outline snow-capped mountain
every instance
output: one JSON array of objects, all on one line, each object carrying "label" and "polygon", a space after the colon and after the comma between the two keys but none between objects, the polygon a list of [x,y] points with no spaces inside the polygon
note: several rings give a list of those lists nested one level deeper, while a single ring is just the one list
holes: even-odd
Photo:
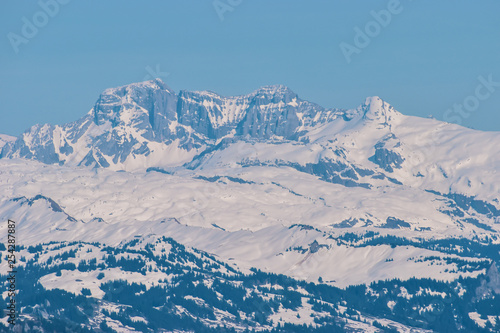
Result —
[{"label": "snow-capped mountain", "polygon": [[332,117],[333,110],[326,110],[316,105],[299,99],[297,95],[284,86],[272,86],[262,88],[248,95],[226,98],[210,92],[192,92],[182,91],[176,94],[158,79],[104,91],[88,114],[79,120],[62,126],[44,125],[34,126],[21,135],[15,143],[11,143],[2,150],[1,156],[10,158],[19,157],[38,160],[44,163],[77,166],[111,167],[115,169],[136,170],[154,166],[177,166],[189,161],[197,154],[214,145],[222,138],[237,136],[266,139],[277,136],[287,139],[297,138],[302,128],[327,121]]},{"label": "snow-capped mountain", "polygon": [[[476,131],[431,119],[406,116],[378,97],[370,97],[353,109],[327,109],[304,100],[285,86],[267,86],[243,96],[224,97],[212,92],[175,92],[159,79],[105,90],[90,111],[81,119],[65,125],[35,125],[17,138],[0,137],[0,219],[18,221],[18,233],[27,247],[57,241],[97,243],[114,247],[117,254],[127,242],[137,240],[145,244],[154,244],[165,235],[188,247],[209,253],[228,266],[244,274],[250,274],[258,269],[270,274],[281,274],[303,281],[344,288],[354,285],[367,285],[366,295],[381,300],[385,286],[376,290],[368,285],[392,278],[405,289],[414,279],[452,281],[458,295],[467,278],[483,287],[467,291],[465,299],[472,302],[490,297],[500,288],[496,281],[500,244],[500,133]],[[408,322],[394,313],[403,299],[418,298],[426,294],[417,289],[410,295],[401,289],[393,299],[384,303],[384,317],[423,329],[434,327],[427,317],[421,320],[427,324]],[[466,318],[449,316],[465,327],[481,322],[476,308],[467,308]],[[94,273],[80,277],[95,295],[106,295],[97,288]],[[65,274],[59,288],[75,293],[71,279],[81,273]],[[53,286],[58,284],[54,274],[42,270],[40,280]],[[227,314],[219,323],[241,323]],[[268,318],[283,316],[283,309],[276,309]],[[137,252],[145,261],[154,260],[146,252]],[[419,315],[435,309],[422,306]],[[0,225],[0,233],[6,236],[6,225]],[[443,281],[448,296],[451,284]],[[322,299],[315,292],[306,297]]]},{"label": "snow-capped mountain", "polygon": [[[352,227],[389,225],[393,228],[405,228],[453,233],[498,232],[500,220],[500,184],[497,172],[500,166],[500,133],[476,131],[430,119],[406,116],[378,97],[370,97],[360,106],[352,110],[326,109],[306,101],[284,86],[267,86],[245,96],[223,97],[211,92],[181,92],[177,95],[159,79],[105,90],[90,112],[78,121],[64,125],[35,125],[14,141],[7,142],[0,153],[3,158],[21,158],[72,167],[104,167],[112,170],[139,171],[157,171],[203,177],[205,181],[231,175],[244,181],[260,184],[272,183],[275,176],[293,173],[305,183],[318,182],[314,190],[288,185],[291,190],[324,201],[326,196],[344,202],[344,208],[338,209],[331,203],[325,203],[328,207],[315,208],[301,219],[286,218],[289,225],[306,221],[316,226],[336,225]],[[282,213],[274,219],[259,217],[256,226],[247,222],[244,227],[253,230],[283,220]],[[243,226],[224,222],[220,214],[213,222],[227,230],[237,230]],[[399,219],[401,223],[387,222],[390,217]],[[315,195],[324,186],[324,196]],[[394,197],[414,199],[402,202]],[[203,224],[192,219],[187,224]],[[352,197],[342,197],[352,191]],[[329,183],[341,185],[333,188]]]},{"label": "snow-capped mountain", "polygon": [[[245,96],[223,97],[211,92],[181,92],[177,95],[159,79],[104,91],[88,114],[76,122],[63,125],[34,125],[13,142],[6,139],[0,157],[34,159],[44,163],[75,166],[107,167],[113,170],[137,171],[153,167],[167,168],[186,164],[189,168],[214,167],[214,155],[220,160],[218,165],[236,163],[286,164],[300,166],[305,171],[348,186],[368,186],[380,183],[414,186],[446,193],[452,191],[481,196],[485,199],[498,200],[498,196],[485,194],[480,188],[486,183],[491,187],[487,192],[498,193],[498,182],[494,182],[499,164],[500,148],[498,144],[500,134],[475,131],[431,119],[404,116],[378,97],[367,98],[360,107],[350,110],[326,109],[301,99],[285,86],[267,86]],[[253,146],[236,153],[224,154],[226,150],[237,142]]]}]

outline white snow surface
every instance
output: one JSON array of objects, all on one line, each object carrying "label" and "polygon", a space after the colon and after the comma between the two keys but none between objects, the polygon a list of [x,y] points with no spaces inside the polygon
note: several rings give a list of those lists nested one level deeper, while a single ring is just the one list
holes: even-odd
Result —
[{"label": "white snow surface", "polygon": [[0,150],[1,152],[1,148],[6,144],[10,142],[14,142],[16,139],[15,137],[4,134],[0,134]]},{"label": "white snow surface", "polygon": [[[245,96],[224,97],[211,92],[181,92],[177,95],[161,81],[155,80],[106,90],[91,111],[77,122],[61,126],[35,125],[16,140],[27,149],[15,150],[12,137],[0,136],[6,158],[0,159],[0,220],[12,219],[18,223],[18,236],[24,246],[53,241],[96,241],[112,245],[138,237],[149,241],[168,235],[183,244],[209,252],[245,271],[252,267],[315,282],[320,277],[326,282],[341,287],[391,278],[430,277],[444,280],[478,274],[482,271],[462,272],[444,259],[455,256],[409,246],[357,246],[336,239],[347,232],[363,234],[369,231],[411,239],[484,238],[499,243],[500,217],[481,213],[471,207],[463,210],[464,220],[452,215],[448,198],[438,194],[458,194],[486,203],[490,209],[500,210],[500,133],[476,131],[431,119],[405,116],[377,96],[368,98],[358,107],[350,110],[326,109],[302,100],[285,86],[267,86]],[[177,114],[176,103],[181,99],[187,106],[184,114]],[[399,227],[386,227],[391,218],[405,222]],[[0,241],[7,235],[5,223],[0,225]],[[47,276],[44,285],[55,286],[57,281]],[[426,257],[439,257],[434,262],[421,260]]]},{"label": "white snow surface", "polygon": [[[475,276],[483,271],[455,272],[456,264],[447,264],[445,258],[455,256],[409,246],[400,247],[380,246],[354,247],[347,244],[339,244],[328,236],[338,237],[346,231],[367,230],[407,237],[434,238],[461,235],[495,234],[472,226],[463,229],[447,220],[431,207],[426,211],[418,210],[432,200],[432,194],[414,195],[413,202],[423,200],[412,210],[403,209],[410,203],[403,189],[387,197],[388,206],[380,207],[382,192],[327,183],[292,169],[277,170],[260,167],[242,169],[239,176],[256,184],[241,184],[227,180],[212,182],[199,179],[189,172],[172,175],[154,172],[144,173],[116,172],[104,169],[72,168],[48,165],[26,160],[0,160],[0,220],[16,220],[18,240],[25,246],[52,241],[74,241],[78,240],[116,245],[136,237],[150,241],[162,236],[172,237],[181,243],[215,254],[221,259],[245,271],[252,267],[314,282],[320,277],[327,283],[343,287],[349,285],[391,278],[430,277],[447,280],[461,276]],[[376,226],[340,229],[331,226],[354,213],[363,214],[363,209],[368,209],[374,222],[393,214],[412,222],[412,227],[407,229],[381,229]],[[33,201],[40,194],[58,204],[61,208],[54,210],[50,202],[42,198]],[[307,251],[315,240],[321,246],[317,252]],[[432,262],[417,260],[434,256],[444,259]],[[308,230],[294,225],[306,223],[317,229]],[[59,282],[48,277],[44,282],[48,287]],[[431,231],[417,231],[420,225],[430,226]],[[6,235],[6,224],[1,224],[0,235]],[[293,250],[298,247],[306,248],[306,253]],[[69,281],[76,277],[63,275]],[[287,188],[293,188],[294,194]]]}]

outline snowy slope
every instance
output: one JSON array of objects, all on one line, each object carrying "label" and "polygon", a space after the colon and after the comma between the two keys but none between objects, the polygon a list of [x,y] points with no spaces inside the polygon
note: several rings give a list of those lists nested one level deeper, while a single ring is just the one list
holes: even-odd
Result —
[{"label": "snowy slope", "polygon": [[[0,136],[0,220],[15,220],[17,237],[24,247],[53,242],[88,242],[78,259],[90,261],[103,256],[104,248],[119,254],[129,242],[141,242],[129,255],[148,258],[144,251],[165,236],[193,249],[207,252],[231,269],[246,274],[254,274],[256,268],[268,273],[283,274],[298,280],[349,289],[352,285],[366,284],[366,297],[387,298],[371,287],[389,280],[410,285],[418,278],[444,281],[440,288],[451,288],[460,295],[463,281],[476,286],[467,292],[470,301],[486,300],[500,288],[496,283],[500,254],[500,133],[476,131],[431,119],[406,116],[378,97],[370,97],[353,110],[327,109],[304,100],[285,86],[266,86],[247,95],[226,97],[205,91],[175,93],[159,79],[105,90],[90,111],[76,122],[62,125],[35,125],[18,137]],[[313,317],[330,319],[340,314],[348,328],[376,332],[374,318],[334,303],[335,316],[323,311],[304,297],[295,309],[279,307],[269,314],[269,329],[283,322],[316,325]],[[78,295],[84,287],[96,298],[105,301],[106,290],[99,282],[98,271],[70,270],[47,272],[42,269],[39,281],[47,291],[61,289]],[[123,271],[113,266],[103,267],[106,283],[122,278],[151,288],[172,279],[152,263],[148,271]],[[426,295],[419,290],[410,295],[402,290],[394,300],[385,300],[385,318],[405,300]],[[221,323],[233,325],[240,319],[218,310],[213,319],[203,322],[212,328]],[[478,308],[467,308],[472,325],[487,325]],[[94,323],[106,317],[112,327],[128,332],[132,329],[103,312]],[[418,313],[424,315],[435,310],[432,304],[423,304]],[[7,223],[0,225],[0,241],[6,242]],[[190,299],[203,308],[205,300],[193,294]],[[25,248],[22,255],[34,260],[33,251]],[[410,331],[406,325],[389,322],[402,331]],[[108,303],[106,309],[120,308],[116,303]],[[70,258],[65,264],[77,265],[77,261]],[[37,252],[47,260],[43,247]],[[408,312],[415,308],[408,302]],[[197,266],[189,261],[182,265]],[[138,321],[147,320],[137,314]]]},{"label": "snowy slope", "polygon": [[[458,276],[438,269],[423,271],[420,263],[408,258],[435,255],[422,248],[401,248],[393,258],[392,251],[381,244],[374,247],[358,247],[338,242],[344,234],[374,232],[378,235],[417,240],[433,240],[463,238],[471,240],[479,237],[499,244],[500,218],[500,191],[497,171],[500,167],[500,133],[484,133],[429,119],[405,116],[377,96],[368,98],[358,107],[350,110],[326,109],[306,101],[284,86],[267,86],[245,96],[224,97],[211,92],[174,92],[159,79],[105,90],[89,113],[76,122],[60,126],[35,125],[2,149],[0,164],[0,217],[20,220],[27,245],[56,239],[95,241],[116,244],[127,238],[145,234],[170,234],[183,243],[214,253],[244,269],[257,267],[313,281],[320,276],[339,286],[373,281],[387,277],[438,276],[447,279]],[[329,270],[315,261],[320,253],[329,262],[349,257],[346,264]],[[294,249],[310,249],[311,244],[318,244],[322,250],[306,255]]]},{"label": "snowy slope", "polygon": [[12,142],[16,140],[16,138],[8,135],[2,134],[0,134],[0,149],[6,144]]},{"label": "snowy slope", "polygon": [[0,156],[10,158],[20,157],[38,160],[44,163],[74,166],[106,167],[116,170],[138,171],[153,167],[168,168],[187,164],[189,168],[213,168],[217,165],[223,167],[246,163],[272,163],[301,165],[303,170],[349,186],[403,183],[408,186],[445,193],[456,192],[498,203],[498,185],[496,171],[500,166],[499,133],[476,131],[430,119],[404,116],[378,97],[369,98],[358,108],[350,110],[328,110],[299,98],[294,92],[283,86],[267,86],[245,96],[223,97],[211,92],[181,92],[177,95],[159,79],[106,90],[101,95],[92,110],[78,121],[61,126],[37,125],[24,132],[16,141],[5,145]]},{"label": "snowy slope", "polygon": [[[320,277],[338,286],[369,282],[387,278],[431,277],[451,280],[458,276],[453,262],[437,266],[418,260],[424,257],[446,258],[451,255],[412,246],[404,246],[393,249],[388,245],[357,247],[341,239],[346,232],[375,232],[381,236],[392,235],[409,239],[432,239],[488,237],[498,243],[499,224],[488,224],[492,229],[488,231],[471,223],[462,223],[442,212],[446,206],[436,194],[409,188],[390,189],[384,186],[379,189],[351,188],[329,183],[290,168],[252,167],[239,169],[240,174],[231,174],[215,180],[201,174],[186,172],[170,175],[159,172],[126,173],[100,169],[74,169],[18,160],[1,160],[0,194],[0,219],[13,219],[18,221],[18,233],[26,246],[56,240],[99,242],[115,245],[138,236],[147,239],[160,235],[172,237],[182,243],[216,254],[222,259],[242,269],[257,267],[267,271],[282,273],[309,281],[315,281]],[[339,261],[346,264],[333,266],[323,264]],[[487,217],[483,217],[485,225],[490,222]]]}]

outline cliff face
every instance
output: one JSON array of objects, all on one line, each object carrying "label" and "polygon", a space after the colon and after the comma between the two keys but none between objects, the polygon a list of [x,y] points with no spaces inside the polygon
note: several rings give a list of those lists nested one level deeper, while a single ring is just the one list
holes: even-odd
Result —
[{"label": "cliff face", "polygon": [[[236,136],[266,139],[276,136],[286,139],[297,139],[298,129],[315,121],[327,121],[324,109],[314,104],[300,100],[297,95],[284,86],[274,86],[264,87],[246,96],[225,97],[209,92],[194,92],[182,91],[176,95],[162,80],[154,80],[105,90],[87,115],[75,122],[60,126],[46,125],[35,125],[22,134],[15,142],[8,143],[1,153],[1,157],[13,158],[18,157],[38,160],[49,165],[54,163],[100,167],[109,167],[119,164],[122,168],[127,160],[141,159],[146,166],[155,166],[155,161],[167,159],[170,165],[180,165],[205,149],[214,145],[216,141],[227,136]],[[170,151],[167,157],[165,150]]]}]

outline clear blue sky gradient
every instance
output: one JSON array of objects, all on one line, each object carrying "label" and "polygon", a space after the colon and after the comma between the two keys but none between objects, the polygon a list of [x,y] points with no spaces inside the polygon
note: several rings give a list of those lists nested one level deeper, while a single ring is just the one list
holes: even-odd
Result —
[{"label": "clear blue sky gradient", "polygon": [[32,22],[33,16],[42,10],[36,1],[2,1],[0,12],[0,133],[18,135],[36,123],[62,124],[78,119],[90,110],[101,92],[106,88],[141,81],[148,75],[147,67],[170,73],[164,80],[174,90],[211,90],[224,95],[246,94],[264,85],[284,83],[303,98],[327,107],[355,108],[368,96],[378,95],[404,114],[443,118],[447,109],[468,99],[470,111],[460,120],[464,126],[485,130],[500,130],[500,87],[484,88],[478,106],[473,103],[479,75],[500,83],[500,0],[473,1],[455,0],[442,1],[416,0],[400,0],[400,13],[392,15],[391,22],[370,39],[370,44],[351,56],[351,62],[347,63],[339,45],[344,42],[354,46],[355,26],[363,30],[374,19],[369,12],[387,9],[390,1],[245,0],[225,12],[221,21],[211,0],[145,1],[72,1],[60,8],[28,43],[19,45],[19,52],[15,53],[7,36],[11,32],[22,36],[23,16]]}]

